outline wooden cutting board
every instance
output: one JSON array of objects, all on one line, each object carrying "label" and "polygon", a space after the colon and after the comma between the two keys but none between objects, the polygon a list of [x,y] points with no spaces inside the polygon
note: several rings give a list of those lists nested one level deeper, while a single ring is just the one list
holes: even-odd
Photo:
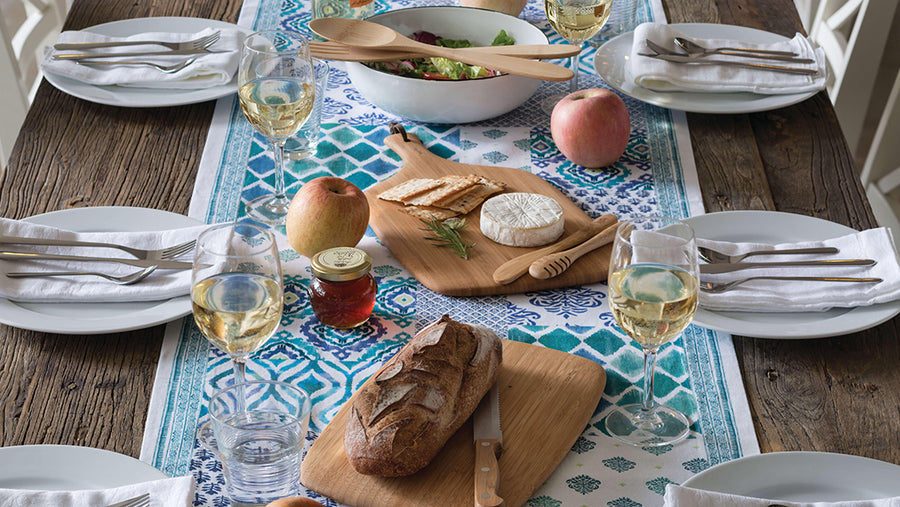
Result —
[{"label": "wooden cutting board", "polygon": [[[500,472],[499,492],[507,507],[519,507],[542,485],[566,455],[591,418],[602,395],[606,380],[606,373],[599,364],[584,358],[563,352],[518,342],[503,340],[503,359],[499,379],[503,452],[499,460]],[[301,481],[306,487],[340,502],[359,507],[376,507],[472,505],[474,493],[474,448],[471,420],[463,425],[428,466],[411,476],[396,478],[384,478],[358,474],[348,462],[343,447],[344,428],[354,394],[316,440],[302,463]]]},{"label": "wooden cutting board", "polygon": [[582,257],[560,276],[544,280],[535,279],[527,273],[511,284],[503,285],[494,282],[492,275],[495,269],[508,260],[539,248],[521,248],[502,245],[483,236],[480,231],[480,206],[465,216],[468,223],[462,234],[463,240],[476,243],[467,260],[460,258],[448,248],[437,247],[425,240],[426,232],[419,229],[424,226],[418,219],[402,211],[402,204],[378,199],[380,193],[404,181],[414,178],[436,178],[448,175],[462,175],[475,174],[507,183],[507,192],[523,192],[538,193],[554,198],[564,208],[565,222],[565,237],[591,222],[591,218],[576,204],[542,178],[523,170],[513,168],[463,164],[445,159],[429,151],[414,134],[406,134],[407,140],[400,134],[391,134],[384,142],[401,157],[404,163],[398,173],[368,189],[366,193],[370,206],[370,225],[383,243],[406,269],[420,282],[432,290],[449,296],[476,296],[517,293],[594,283],[606,279],[611,245],[603,247]]}]

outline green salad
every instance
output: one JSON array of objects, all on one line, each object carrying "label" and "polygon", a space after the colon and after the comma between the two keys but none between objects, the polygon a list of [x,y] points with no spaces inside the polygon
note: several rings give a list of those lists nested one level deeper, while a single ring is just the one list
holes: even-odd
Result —
[{"label": "green salad", "polygon": [[[500,72],[485,68],[464,63],[441,57],[430,57],[382,62],[371,62],[366,65],[377,70],[414,78],[442,80],[454,80],[473,79],[500,75]],[[466,39],[447,39],[425,31],[421,31],[414,34],[414,39],[420,42],[440,46],[454,48],[462,48],[473,47],[472,43]],[[501,30],[492,42],[490,46],[514,45],[516,41],[503,30]]]}]

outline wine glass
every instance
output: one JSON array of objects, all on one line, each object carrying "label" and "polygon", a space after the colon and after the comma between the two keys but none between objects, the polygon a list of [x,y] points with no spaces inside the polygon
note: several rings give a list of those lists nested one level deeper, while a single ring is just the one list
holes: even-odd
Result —
[{"label": "wine glass", "polygon": [[616,407],[606,420],[606,428],[611,435],[627,443],[642,446],[658,446],[676,443],[687,436],[689,425],[687,418],[677,410],[655,403],[653,393],[655,364],[659,348],[674,339],[691,321],[697,308],[698,288],[698,254],[693,230],[688,224],[672,218],[662,217],[643,217],[623,222],[617,229],[610,259],[608,283],[610,303],[615,320],[624,331],[642,347],[644,354],[644,374],[642,403]]},{"label": "wine glass", "polygon": [[[581,46],[584,41],[589,39],[603,27],[609,17],[613,0],[544,0],[544,7],[547,18],[553,29],[570,43]],[[554,107],[560,100],[568,94],[578,90],[578,70],[580,62],[580,53],[571,57],[572,67],[574,74],[568,92],[548,96],[542,102],[542,108],[547,114],[551,114]]]},{"label": "wine glass", "polygon": [[259,349],[275,331],[281,319],[283,307],[283,285],[281,268],[275,239],[271,232],[258,224],[235,222],[213,226],[202,233],[198,238],[193,266],[191,295],[194,320],[208,340],[231,357],[236,384],[244,382],[245,362],[249,355]]},{"label": "wine glass", "polygon": [[284,142],[296,133],[309,117],[314,104],[315,86],[315,74],[307,40],[298,33],[277,30],[254,33],[247,37],[243,44],[238,74],[239,102],[244,115],[253,127],[265,137],[274,154],[274,193],[257,197],[246,204],[247,215],[259,222],[272,225],[283,225],[291,197],[285,194],[284,175]]}]

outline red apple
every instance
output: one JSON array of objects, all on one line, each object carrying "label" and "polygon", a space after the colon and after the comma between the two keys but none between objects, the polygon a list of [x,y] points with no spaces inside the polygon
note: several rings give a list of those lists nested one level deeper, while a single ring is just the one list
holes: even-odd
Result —
[{"label": "red apple", "polygon": [[369,205],[365,194],[353,183],[337,177],[318,177],[304,184],[292,199],[286,218],[286,232],[288,240],[293,249],[308,258],[325,249],[340,246],[352,247],[357,245],[367,230],[369,215]]},{"label": "red apple", "polygon": [[630,118],[624,102],[617,94],[604,89],[594,88],[576,91],[566,96],[554,107],[551,117],[551,134],[556,145],[565,157],[574,163],[589,168],[605,167],[617,161],[625,151],[631,132]]}]

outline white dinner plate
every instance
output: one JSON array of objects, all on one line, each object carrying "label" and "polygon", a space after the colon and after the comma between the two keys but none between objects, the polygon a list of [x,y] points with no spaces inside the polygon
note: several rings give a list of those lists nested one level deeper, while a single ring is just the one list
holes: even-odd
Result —
[{"label": "white dinner plate", "polygon": [[[183,89],[171,88],[163,89],[89,84],[56,74],[46,73],[45,78],[56,88],[68,94],[89,101],[109,105],[127,107],[155,107],[174,106],[202,102],[237,93],[237,75],[227,84],[201,89]],[[113,37],[125,37],[144,32],[195,33],[208,28],[214,28],[247,31],[227,22],[201,18],[179,17],[153,17],[128,19],[97,25],[84,29],[86,31]]]},{"label": "white dinner plate", "polygon": [[[900,312],[900,301],[852,308],[836,308],[822,312],[785,312],[773,313],[710,311],[699,307],[692,323],[708,328],[748,337],[794,339],[827,337],[848,334],[870,328],[888,320]],[[857,231],[843,225],[813,217],[788,213],[763,211],[732,211],[712,213],[685,219],[693,228],[697,238],[736,242],[754,242],[774,244],[789,242],[818,241],[850,234]]]},{"label": "white dinner plate", "polygon": [[105,450],[85,447],[54,445],[27,445],[0,448],[0,488],[58,491],[65,490],[105,489],[168,478],[164,473],[148,464],[128,456]]},{"label": "white dinner plate", "polygon": [[879,499],[900,496],[900,466],[882,461],[850,455],[816,452],[775,452],[744,457],[717,465],[688,479],[681,485],[697,489],[772,500],[803,502],[830,502]]},{"label": "white dinner plate", "polygon": [[[745,92],[723,93],[679,92],[654,91],[637,85],[630,79],[626,79],[625,67],[631,51],[634,32],[628,32],[610,40],[598,49],[594,59],[595,70],[609,86],[631,97],[658,106],[691,112],[729,114],[757,112],[781,108],[798,103],[819,92],[815,91],[793,94],[768,95]],[[751,43],[773,43],[789,39],[782,36],[761,30],[730,25],[695,23],[670,25],[675,29],[689,37],[739,40]]]},{"label": "white dinner plate", "polygon": [[[96,334],[118,332],[144,328],[160,324],[185,316],[191,312],[190,295],[186,295],[162,301],[107,303],[30,303],[14,302],[0,297],[0,322],[14,327],[50,333],[73,334]],[[178,214],[154,209],[131,207],[87,207],[56,211],[27,218],[23,221],[79,232],[152,231],[175,229],[200,225],[199,221]]]}]

